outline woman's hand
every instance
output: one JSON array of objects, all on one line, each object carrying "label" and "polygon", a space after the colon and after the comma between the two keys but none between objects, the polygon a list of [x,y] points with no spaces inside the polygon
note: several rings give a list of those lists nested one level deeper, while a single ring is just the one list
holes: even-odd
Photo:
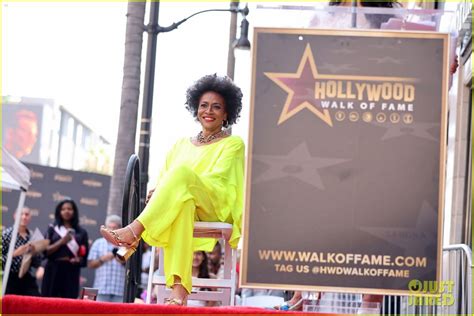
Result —
[{"label": "woman's hand", "polygon": [[13,251],[13,257],[21,256],[30,251],[30,243],[22,245]]},{"label": "woman's hand", "polygon": [[74,257],[69,260],[71,262],[69,263],[75,264],[79,264],[80,262],[80,258],[78,257]]},{"label": "woman's hand", "polygon": [[67,233],[65,236],[60,239],[61,245],[65,245],[66,244],[70,241],[71,241],[72,237],[70,233]]},{"label": "woman's hand", "polygon": [[145,204],[149,204],[148,203],[152,196],[156,188],[155,189],[151,189],[148,193],[145,203]]},{"label": "woman's hand", "polygon": [[61,247],[65,245],[73,238],[72,236],[72,232],[68,232],[67,234],[60,239],[55,242],[54,243],[49,245],[46,250],[46,255],[48,256],[54,253]]},{"label": "woman's hand", "polygon": [[106,262],[110,261],[114,259],[114,254],[111,252],[109,252],[98,259],[101,259],[99,260],[105,263]]}]

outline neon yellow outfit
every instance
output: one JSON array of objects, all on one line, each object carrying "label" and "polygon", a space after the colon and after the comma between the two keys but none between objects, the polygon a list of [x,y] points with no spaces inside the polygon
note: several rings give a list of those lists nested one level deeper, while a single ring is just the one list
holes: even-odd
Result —
[{"label": "neon yellow outfit", "polygon": [[224,222],[233,224],[233,231],[229,242],[232,248],[236,248],[241,234],[241,221],[243,205],[244,145],[240,137],[234,136],[229,136],[214,143],[197,147],[187,138],[179,140],[173,147],[167,156],[165,165],[159,177],[156,189],[146,207],[137,219],[145,228],[141,236],[145,242],[156,247],[164,247],[164,270],[168,287],[173,285],[175,275],[180,277],[182,284],[190,294],[192,288],[191,279],[193,251],[198,250],[211,251],[215,244],[215,239],[193,238],[194,221]]}]

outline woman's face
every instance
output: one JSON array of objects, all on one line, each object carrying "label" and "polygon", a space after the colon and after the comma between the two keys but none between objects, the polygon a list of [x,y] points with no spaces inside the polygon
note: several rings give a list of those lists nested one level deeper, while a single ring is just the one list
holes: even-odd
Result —
[{"label": "woman's face", "polygon": [[74,210],[71,203],[67,202],[63,204],[60,211],[60,215],[63,220],[63,221],[68,222],[72,220],[74,214]]},{"label": "woman's face", "polygon": [[[28,208],[24,208],[22,211],[20,221],[20,226],[25,227],[27,227],[31,220],[31,214],[29,209]],[[16,216],[16,212],[15,211],[13,218],[14,216],[14,220]]]},{"label": "woman's face", "polygon": [[223,121],[227,120],[227,115],[225,101],[223,97],[219,94],[212,91],[208,91],[203,94],[200,98],[198,106],[198,119],[202,126],[203,130],[212,133],[219,131],[222,127]]},{"label": "woman's face", "polygon": [[199,267],[202,263],[204,259],[204,254],[200,251],[196,251],[198,252],[194,252],[193,259],[192,267],[193,266],[195,268]]}]

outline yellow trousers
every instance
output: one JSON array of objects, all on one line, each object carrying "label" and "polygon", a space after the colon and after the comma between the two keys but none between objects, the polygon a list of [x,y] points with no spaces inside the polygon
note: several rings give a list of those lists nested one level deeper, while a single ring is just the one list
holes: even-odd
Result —
[{"label": "yellow trousers", "polygon": [[191,277],[193,253],[197,247],[196,240],[193,241],[194,221],[207,221],[214,222],[219,221],[211,200],[208,191],[196,173],[187,166],[178,166],[168,171],[160,181],[150,200],[143,211],[137,219],[145,228],[142,236],[143,240],[151,246],[162,247],[164,251],[164,270],[167,286],[171,287],[175,281],[174,277],[179,276],[184,287],[190,294],[192,287]]}]

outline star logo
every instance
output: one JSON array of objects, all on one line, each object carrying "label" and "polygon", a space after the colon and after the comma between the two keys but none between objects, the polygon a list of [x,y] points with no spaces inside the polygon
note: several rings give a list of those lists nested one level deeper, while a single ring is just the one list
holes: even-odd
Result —
[{"label": "star logo", "polygon": [[296,73],[270,73],[266,72],[265,75],[269,78],[285,91],[288,93],[288,96],[278,122],[278,126],[293,116],[303,109],[305,108],[309,110],[326,123],[332,127],[332,120],[328,109],[321,110],[320,101],[314,98],[314,89],[315,81],[318,77],[318,72],[310,46],[308,43],[302,57]]},{"label": "star logo", "polygon": [[372,122],[373,125],[387,129],[381,138],[382,141],[385,141],[394,138],[405,136],[411,136],[416,137],[430,141],[439,142],[439,139],[433,136],[430,132],[430,130],[435,128],[439,128],[440,124],[438,123],[410,123],[410,125],[390,125],[384,124],[377,122]]},{"label": "star logo", "polygon": [[318,189],[323,190],[325,189],[320,173],[322,169],[344,163],[348,162],[349,160],[345,159],[322,157],[312,156],[305,141],[294,148],[287,154],[282,156],[278,155],[253,155],[253,159],[261,162],[267,165],[269,168],[253,180],[253,184],[281,179],[281,178],[290,177],[302,181]]},{"label": "star logo", "polygon": [[405,250],[405,254],[408,254],[408,250],[421,254],[425,253],[427,250],[436,248],[437,238],[437,234],[436,230],[437,224],[438,214],[435,208],[427,201],[423,200],[421,204],[416,221],[414,219],[414,227],[396,227],[395,225],[390,227],[361,227],[361,230],[366,232],[391,244]]},{"label": "star logo", "polygon": [[278,121],[278,126],[305,108],[310,111],[327,124],[332,127],[333,123],[329,110],[322,108],[320,99],[315,98],[315,81],[320,80],[373,81],[378,82],[418,82],[413,78],[375,76],[360,76],[332,74],[319,74],[310,45],[308,42],[301,58],[299,65],[295,73],[284,73],[264,72],[265,75],[288,94]]}]

